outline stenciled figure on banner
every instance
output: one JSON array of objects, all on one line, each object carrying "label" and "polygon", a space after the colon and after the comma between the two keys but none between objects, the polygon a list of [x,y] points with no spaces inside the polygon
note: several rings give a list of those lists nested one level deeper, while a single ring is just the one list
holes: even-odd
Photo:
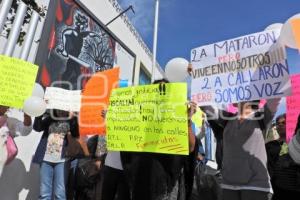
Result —
[{"label": "stenciled figure on banner", "polygon": [[40,69],[39,80],[43,86],[50,86],[51,83],[55,81],[65,81],[69,83],[72,88],[65,88],[73,90],[82,89],[87,81],[89,77],[84,75],[113,68],[115,56],[116,41],[97,23],[91,18],[73,1],[59,0],[56,10],[56,18],[54,24],[52,25],[48,45],[48,58],[44,63],[41,70]]}]

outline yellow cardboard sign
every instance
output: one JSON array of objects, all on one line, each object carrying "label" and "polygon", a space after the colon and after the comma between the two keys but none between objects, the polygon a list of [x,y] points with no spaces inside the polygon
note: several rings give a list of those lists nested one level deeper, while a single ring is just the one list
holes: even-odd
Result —
[{"label": "yellow cardboard sign", "polygon": [[35,81],[38,69],[38,66],[33,64],[16,58],[0,55],[0,105],[8,106],[10,107],[19,108],[17,109],[23,108],[24,101],[30,96],[31,96]]},{"label": "yellow cardboard sign", "polygon": [[203,117],[204,113],[201,111],[199,107],[197,107],[196,111],[192,117],[191,119],[194,124],[198,127],[202,127],[203,123]]},{"label": "yellow cardboard sign", "polygon": [[186,99],[187,93],[187,87],[185,83],[170,83],[168,84],[158,84],[125,88],[114,89],[111,94],[107,118],[107,141],[108,149],[112,151],[124,151],[147,152],[188,155],[188,134],[187,111]]}]

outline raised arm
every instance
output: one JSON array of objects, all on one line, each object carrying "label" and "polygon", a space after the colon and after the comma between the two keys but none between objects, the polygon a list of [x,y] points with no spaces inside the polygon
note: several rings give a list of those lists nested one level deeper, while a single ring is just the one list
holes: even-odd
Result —
[{"label": "raised arm", "polygon": [[211,106],[203,106],[199,108],[206,114],[207,122],[208,120],[209,124],[216,124],[221,127],[224,128],[228,120],[229,120],[236,116],[235,115],[231,113],[227,112],[223,110],[220,110]]},{"label": "raised arm", "polygon": [[281,98],[275,98],[271,99],[268,99],[264,107],[263,113],[264,115],[264,122],[266,126],[266,128],[270,127],[272,121],[277,111],[278,106],[280,102]]},{"label": "raised arm", "polygon": [[196,103],[192,102],[189,103],[188,114],[188,128],[189,144],[189,151],[190,153],[194,151],[196,142],[195,134],[193,132],[192,123],[191,119],[194,114],[196,111],[196,105],[197,107]]},{"label": "raised arm", "polygon": [[9,117],[7,120],[7,127],[9,128],[11,136],[15,137],[16,136],[26,136],[31,133],[32,129],[32,128],[31,124],[27,126],[26,126],[24,122],[19,120],[15,118]]},{"label": "raised arm", "polygon": [[34,130],[38,132],[42,131],[46,131],[44,130],[49,127],[52,120],[50,116],[47,116],[43,118],[43,114],[42,116],[36,117],[34,121],[33,128]]}]

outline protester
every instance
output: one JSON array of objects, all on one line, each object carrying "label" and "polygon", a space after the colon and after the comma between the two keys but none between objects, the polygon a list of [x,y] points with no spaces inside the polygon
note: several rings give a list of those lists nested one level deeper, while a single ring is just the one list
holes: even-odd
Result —
[{"label": "protester", "polygon": [[[274,191],[273,200],[291,199],[298,199],[300,192],[300,166],[292,159],[289,153],[289,147],[286,140],[286,114],[281,114],[276,119],[276,125],[279,136],[279,139],[266,143],[266,147],[268,158],[268,169],[271,177],[271,181]],[[299,118],[298,123],[295,132],[295,136],[293,141],[290,146],[291,155],[294,155],[294,142],[297,141],[297,132],[299,131],[300,125]]]},{"label": "protester", "polygon": [[[194,113],[196,109],[196,105],[191,102],[189,110],[189,129],[188,133],[189,137],[189,146],[190,154],[189,156],[177,155],[172,155],[157,153],[151,153],[139,152],[135,153],[131,152],[121,152],[121,156],[122,164],[126,177],[129,182],[131,200],[166,200],[164,199],[173,200],[184,200],[189,199],[192,191],[195,163],[198,151],[198,148],[196,143],[195,136],[192,131],[191,122],[190,118]],[[160,84],[169,83],[165,79],[154,81],[154,84]]]},{"label": "protester", "polygon": [[279,133],[279,138],[276,140],[271,141],[267,143],[266,142],[266,147],[268,158],[268,170],[270,174],[271,178],[273,176],[273,172],[277,161],[278,161],[279,155],[282,155],[287,154],[288,150],[288,146],[286,142],[286,132],[285,127],[286,129],[285,123],[286,125],[286,116],[287,115],[283,114],[276,117],[275,124],[278,135]]},{"label": "protester", "polygon": [[87,145],[91,156],[89,156],[79,159],[75,174],[75,200],[101,200],[101,183],[104,160],[107,152],[105,136],[100,136],[96,135],[88,138]]},{"label": "protester", "polygon": [[8,133],[7,131],[1,131],[0,136],[0,178],[4,167],[7,160],[7,151],[6,142],[8,134],[13,137],[20,136],[25,136],[29,134],[32,130],[32,124],[31,117],[24,113],[24,118],[23,122],[15,118],[9,117],[8,118],[7,113],[9,109],[9,107],[1,105],[0,106],[0,128],[5,127],[9,128],[8,129]]},{"label": "protester", "polygon": [[239,115],[229,117],[227,111],[215,111],[212,107],[208,106],[202,107],[209,119],[215,119],[217,123],[224,127],[223,136],[223,155],[222,178],[222,194],[224,200],[245,200],[249,199],[264,200],[268,199],[269,194],[272,190],[270,183],[270,179],[267,170],[267,158],[264,140],[265,129],[269,126],[277,109],[280,99],[269,99],[262,110],[258,110],[258,101],[248,102],[242,102],[238,104],[240,109]]},{"label": "protester", "polygon": [[74,137],[78,137],[79,135],[78,131],[77,118],[73,116],[68,112],[60,110],[54,110],[50,114],[49,116],[49,112],[42,116],[35,118],[33,127],[35,131],[43,131],[43,134],[33,159],[33,162],[40,164],[40,193],[39,200],[51,200],[54,194],[54,199],[61,200],[66,200],[66,184],[69,165],[68,159],[65,156],[65,151],[67,143],[67,135],[70,134]]},{"label": "protester", "polygon": [[108,153],[105,160],[105,165],[103,171],[103,181],[102,196],[102,200],[130,200],[130,193],[127,179],[124,172],[122,162],[121,164],[120,152],[114,151],[108,151]]},{"label": "protester", "polygon": [[213,120],[208,120],[209,125],[213,131],[214,136],[216,140],[216,151],[215,153],[217,166],[217,170],[221,170],[222,168],[223,150],[223,135],[224,127],[217,123]]},{"label": "protester", "polygon": [[[108,151],[105,160],[105,162],[103,170],[103,174],[102,195],[102,200],[130,200],[130,194],[128,182],[124,172],[119,151]],[[106,115],[106,111],[103,113],[105,118]]]}]

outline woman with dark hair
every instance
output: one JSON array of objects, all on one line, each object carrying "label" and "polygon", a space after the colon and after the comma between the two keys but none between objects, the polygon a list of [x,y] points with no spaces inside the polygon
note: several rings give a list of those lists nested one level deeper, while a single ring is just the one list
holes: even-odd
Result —
[{"label": "woman with dark hair", "polygon": [[71,135],[73,137],[79,137],[77,118],[72,116],[69,112],[64,111],[60,110],[52,110],[53,112],[45,114],[44,116],[36,117],[33,125],[33,129],[38,132],[43,131],[43,134],[33,159],[33,162],[40,164],[40,193],[39,200],[49,200],[53,199],[51,195],[54,195],[54,199],[61,200],[66,200],[66,189],[65,185],[67,180],[68,168],[68,158],[65,157],[67,142],[67,135]]}]

